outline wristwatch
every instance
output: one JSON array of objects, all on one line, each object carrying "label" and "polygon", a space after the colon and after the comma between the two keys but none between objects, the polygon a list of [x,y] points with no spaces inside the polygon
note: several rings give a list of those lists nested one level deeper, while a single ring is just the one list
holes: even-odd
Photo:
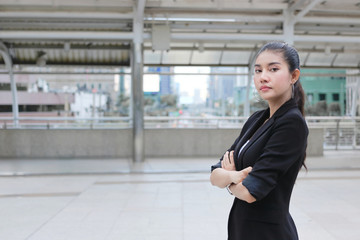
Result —
[{"label": "wristwatch", "polygon": [[233,184],[231,183],[227,185],[226,188],[229,194],[232,195],[233,195],[233,194],[229,187]]}]

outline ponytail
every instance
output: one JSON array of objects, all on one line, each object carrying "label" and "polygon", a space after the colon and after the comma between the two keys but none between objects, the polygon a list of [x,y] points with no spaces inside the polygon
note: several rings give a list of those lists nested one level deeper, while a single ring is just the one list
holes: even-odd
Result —
[{"label": "ponytail", "polygon": [[305,108],[304,110],[305,102],[305,94],[302,86],[299,80],[294,84],[294,96],[295,102],[296,102],[299,109],[303,117],[305,117]]}]

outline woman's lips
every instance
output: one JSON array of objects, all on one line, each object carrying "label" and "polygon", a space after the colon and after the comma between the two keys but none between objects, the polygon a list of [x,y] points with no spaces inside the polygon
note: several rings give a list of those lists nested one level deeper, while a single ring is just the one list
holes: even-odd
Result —
[{"label": "woman's lips", "polygon": [[262,91],[266,91],[271,89],[271,88],[267,86],[264,86],[260,87],[261,92]]}]

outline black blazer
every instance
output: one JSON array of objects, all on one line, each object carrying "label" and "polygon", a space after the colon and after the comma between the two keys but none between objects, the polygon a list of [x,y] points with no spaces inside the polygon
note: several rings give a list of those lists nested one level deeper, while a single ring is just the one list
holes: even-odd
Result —
[{"label": "black blazer", "polygon": [[[289,202],[294,184],[299,171],[304,161],[307,143],[308,129],[306,123],[297,106],[294,100],[291,99],[280,107],[268,121],[264,124],[265,120],[269,117],[269,109],[257,112],[252,115],[244,125],[240,135],[228,151],[234,150],[234,159],[237,171],[250,166],[254,168],[243,182],[243,184],[255,198],[256,202],[250,204],[237,198],[235,198],[229,217],[228,228],[228,240],[255,240],[259,239],[264,240],[292,240],[298,239],[296,228],[292,219],[289,213]],[[212,166],[212,170],[221,166],[222,157],[217,164]],[[240,149],[249,139],[249,141],[239,154]]]}]

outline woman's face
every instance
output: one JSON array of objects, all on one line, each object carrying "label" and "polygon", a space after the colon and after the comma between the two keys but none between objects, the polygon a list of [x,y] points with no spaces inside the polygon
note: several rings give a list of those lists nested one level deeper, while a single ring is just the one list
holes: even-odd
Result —
[{"label": "woman's face", "polygon": [[289,67],[287,63],[284,59],[282,54],[274,51],[266,50],[257,57],[255,64],[254,82],[257,90],[262,98],[270,103],[277,103],[281,104],[285,102],[291,98],[292,90],[292,86],[297,80],[300,74],[299,70],[296,70],[292,73],[289,72]]}]

